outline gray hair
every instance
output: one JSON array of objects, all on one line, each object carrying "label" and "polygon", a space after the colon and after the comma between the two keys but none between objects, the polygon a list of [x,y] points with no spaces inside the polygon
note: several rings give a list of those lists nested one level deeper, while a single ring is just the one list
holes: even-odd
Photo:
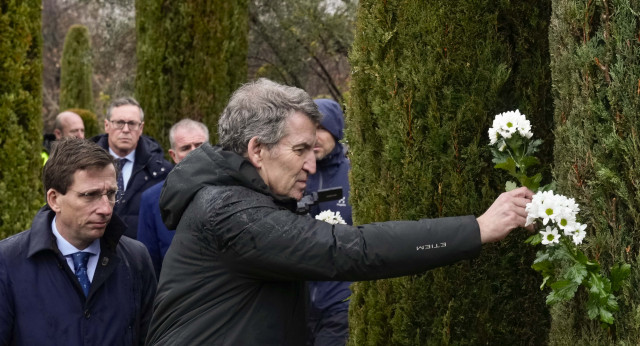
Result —
[{"label": "gray hair", "polygon": [[205,134],[206,142],[210,141],[209,140],[209,131],[206,125],[202,123],[188,118],[184,118],[172,126],[169,132],[169,139],[171,148],[175,150],[175,133],[178,129],[182,128],[190,130],[199,130]]},{"label": "gray hair", "polygon": [[281,85],[267,79],[262,78],[256,81],[245,84],[235,91],[220,118],[218,124],[219,143],[223,149],[231,151],[244,156],[248,149],[248,143],[253,137],[257,137],[259,143],[266,145],[270,150],[286,135],[285,128],[287,119],[296,112],[304,113],[316,126],[320,121],[322,116],[313,100],[304,90],[294,87]]},{"label": "gray hair", "polygon": [[112,101],[107,110],[106,117],[107,121],[111,119],[112,111],[115,108],[122,106],[128,105],[132,105],[138,107],[140,114],[140,121],[144,123],[144,114],[142,109],[140,105],[137,100],[136,100],[132,97],[122,97],[124,98],[119,98],[113,101]]}]

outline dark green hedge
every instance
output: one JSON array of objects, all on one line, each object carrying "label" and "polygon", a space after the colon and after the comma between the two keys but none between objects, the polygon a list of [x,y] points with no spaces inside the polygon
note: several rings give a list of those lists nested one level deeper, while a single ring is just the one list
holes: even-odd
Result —
[{"label": "dark green hedge", "polygon": [[78,108],[93,111],[93,98],[92,79],[93,75],[92,52],[89,32],[86,26],[80,25],[72,25],[68,31],[65,40],[61,62],[60,77],[60,110],[65,110],[71,108]]},{"label": "dark green hedge", "polygon": [[[356,36],[350,58],[353,72],[350,98],[347,109],[347,133],[352,161],[351,190],[356,223],[398,219],[413,219],[482,213],[503,189],[506,177],[492,168],[487,132],[496,113],[518,108],[531,119],[536,133],[549,141],[541,155],[549,159],[553,141],[550,130],[552,118],[547,28],[550,12],[550,1],[513,2],[507,1],[392,1],[362,0],[359,5]],[[522,242],[528,236],[520,229],[501,244],[485,246],[480,258],[417,276],[355,284],[350,311],[351,345],[540,344],[546,343],[550,316],[539,288],[542,279],[531,268],[535,250]]]},{"label": "dark green hedge", "polygon": [[43,205],[44,197],[40,180],[42,161],[40,155],[42,148],[42,48],[41,21],[41,1],[26,0],[21,2],[5,1],[0,2],[0,125],[0,191],[0,239],[28,228],[37,210]]},{"label": "dark green hedge", "polygon": [[579,291],[577,300],[553,309],[550,341],[555,344],[579,344],[602,345],[622,344],[637,345],[640,339],[640,274],[638,270],[640,245],[640,140],[639,136],[640,122],[640,3],[636,1],[596,1],[557,0],[553,2],[552,24],[550,28],[551,65],[555,106],[556,139],[554,155],[554,173],[557,178],[559,192],[574,197],[581,207],[580,215],[588,225],[585,249],[589,257],[598,259],[607,271],[615,262],[626,262],[632,265],[631,279],[621,293],[619,302],[621,310],[615,316],[615,326],[602,329],[598,323],[587,319],[585,314],[586,292]]},{"label": "dark green hedge", "polygon": [[204,122],[210,129],[212,143],[217,142],[217,121],[232,92],[247,80],[247,63],[248,0],[232,1],[219,0],[209,1],[188,0],[184,1],[136,0],[137,54],[136,97],[145,111],[145,133],[157,139],[165,149],[169,148],[168,131],[174,123],[185,117]]}]

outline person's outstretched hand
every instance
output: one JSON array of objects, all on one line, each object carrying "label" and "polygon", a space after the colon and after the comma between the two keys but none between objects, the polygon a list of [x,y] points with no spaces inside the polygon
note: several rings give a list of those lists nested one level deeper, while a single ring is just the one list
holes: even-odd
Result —
[{"label": "person's outstretched hand", "polygon": [[[511,191],[503,193],[499,196],[484,214],[477,218],[480,230],[482,243],[495,242],[504,239],[512,229],[519,227],[524,227],[526,221],[527,213],[525,209],[526,204],[530,202],[534,193],[525,187],[522,187]],[[533,230],[532,224],[528,229]]]}]

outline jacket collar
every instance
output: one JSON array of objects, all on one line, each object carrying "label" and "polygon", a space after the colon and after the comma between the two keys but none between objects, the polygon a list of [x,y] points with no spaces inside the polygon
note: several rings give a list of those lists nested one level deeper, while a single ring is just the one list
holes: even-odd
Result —
[{"label": "jacket collar", "polygon": [[183,213],[199,190],[206,186],[214,185],[225,186],[242,186],[272,197],[278,204],[291,210],[295,210],[297,203],[295,199],[285,196],[274,195],[262,179],[253,165],[245,158],[235,153],[224,150],[220,147],[206,143],[193,151],[169,173],[163,187],[159,203],[162,217],[168,229],[176,229]]},{"label": "jacket collar", "polygon": [[[59,252],[56,244],[56,240],[51,229],[51,223],[55,215],[48,205],[44,205],[38,212],[33,220],[32,225],[28,232],[30,232],[27,257],[30,257],[39,252],[47,250]],[[101,252],[107,252],[114,253],[119,240],[126,229],[126,225],[117,215],[113,214],[112,218],[106,229],[101,241]]]}]

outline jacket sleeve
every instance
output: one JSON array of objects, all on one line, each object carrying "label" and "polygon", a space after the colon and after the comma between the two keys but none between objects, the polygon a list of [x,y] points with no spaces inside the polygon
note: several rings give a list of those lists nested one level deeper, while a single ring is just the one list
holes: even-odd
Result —
[{"label": "jacket sleeve", "polygon": [[145,247],[139,241],[123,237],[120,241],[122,252],[121,256],[129,262],[130,274],[135,283],[134,293],[136,302],[139,304],[139,312],[136,320],[137,324],[137,340],[139,345],[144,345],[151,319],[153,310],[153,300],[155,296],[157,286],[157,282],[151,261]]},{"label": "jacket sleeve", "polygon": [[137,239],[144,244],[147,249],[152,261],[156,276],[159,277],[162,261],[162,256],[157,235],[158,224],[157,226],[153,208],[159,209],[157,202],[146,190],[142,195],[141,203],[139,213],[138,222]]},{"label": "jacket sleeve", "polygon": [[322,280],[355,281],[387,278],[420,273],[430,269],[478,256],[481,245],[479,227],[474,216],[454,217],[413,221],[394,221],[370,224],[354,227],[346,225],[333,225],[284,210],[257,207],[243,209],[224,218],[216,226],[216,242],[221,260],[238,273],[262,279],[289,280]]},{"label": "jacket sleeve", "polygon": [[146,270],[141,271],[142,281],[142,293],[141,312],[140,327],[141,325],[139,344],[144,345],[152,317],[153,309],[153,303],[157,287],[157,281],[153,271],[152,270],[152,265],[149,256],[145,253],[142,259]]},{"label": "jacket sleeve", "polygon": [[1,253],[0,255],[0,345],[9,345],[12,337],[14,320],[13,296],[10,285],[10,281],[6,264]]}]

